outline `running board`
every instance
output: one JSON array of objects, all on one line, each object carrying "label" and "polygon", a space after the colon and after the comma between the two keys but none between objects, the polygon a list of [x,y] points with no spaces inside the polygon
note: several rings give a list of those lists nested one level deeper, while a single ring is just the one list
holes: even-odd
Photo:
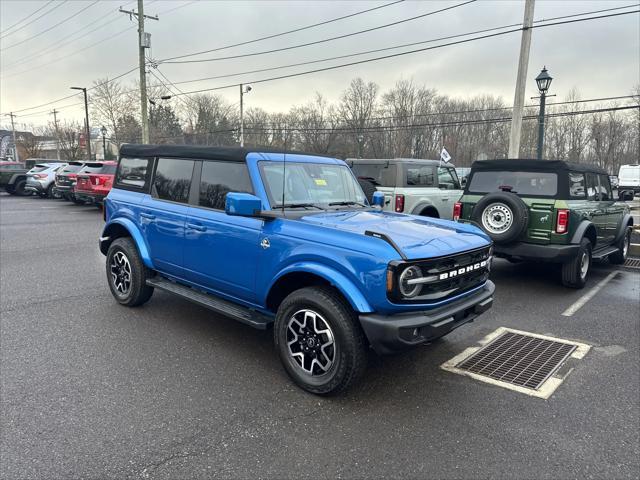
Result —
[{"label": "running board", "polygon": [[610,246],[606,247],[604,247],[593,252],[592,254],[592,258],[597,259],[599,260],[604,258],[613,253],[617,252],[619,249],[618,247]]},{"label": "running board", "polygon": [[236,320],[258,329],[266,329],[269,324],[273,322],[273,318],[251,309],[236,304],[207,293],[192,288],[169,280],[165,278],[157,276],[146,281],[147,285],[157,288],[176,295],[194,303],[198,304],[215,312],[232,318]]}]

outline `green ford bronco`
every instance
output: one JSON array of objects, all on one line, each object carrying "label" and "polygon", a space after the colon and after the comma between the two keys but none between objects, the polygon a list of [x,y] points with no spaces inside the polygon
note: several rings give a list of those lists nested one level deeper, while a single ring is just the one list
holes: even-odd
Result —
[{"label": "green ford bronco", "polygon": [[566,287],[584,288],[592,260],[608,258],[612,264],[623,264],[628,253],[633,219],[627,205],[614,199],[609,177],[606,171],[592,166],[547,160],[510,159],[478,161],[473,164],[463,195],[454,208],[454,219],[475,223],[494,240],[494,255],[516,262],[523,260],[562,263],[562,282]]}]

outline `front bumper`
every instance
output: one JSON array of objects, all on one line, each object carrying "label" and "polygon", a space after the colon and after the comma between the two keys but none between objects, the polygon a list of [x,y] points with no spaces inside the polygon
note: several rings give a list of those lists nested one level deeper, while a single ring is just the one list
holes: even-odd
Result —
[{"label": "front bumper", "polygon": [[443,336],[462,325],[472,321],[492,306],[495,287],[492,281],[487,281],[479,290],[470,295],[456,301],[433,310],[403,313],[393,315],[363,314],[359,316],[362,327],[373,349],[379,354],[388,354],[398,352],[430,341]]},{"label": "front bumper", "polygon": [[528,260],[550,262],[562,263],[576,257],[580,246],[576,244],[559,245],[557,244],[538,244],[520,242],[506,245],[494,244],[494,255],[498,257],[513,257]]}]

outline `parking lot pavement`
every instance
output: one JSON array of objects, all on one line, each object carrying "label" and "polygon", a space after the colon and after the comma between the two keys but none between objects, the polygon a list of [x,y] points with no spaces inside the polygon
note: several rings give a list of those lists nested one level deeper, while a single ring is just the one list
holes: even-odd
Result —
[{"label": "parking lot pavement", "polygon": [[[640,335],[639,320],[640,274],[621,269],[596,295],[570,317],[561,314],[614,270],[606,264],[596,267],[585,291],[568,290],[559,285],[557,269],[546,266],[495,262],[492,277],[497,286],[494,308],[475,322],[457,330],[443,340],[398,356],[379,358],[372,354],[364,381],[342,397],[318,398],[293,387],[281,368],[269,332],[257,331],[159,291],[146,306],[130,310],[114,303],[105,280],[103,258],[96,247],[103,220],[94,207],[81,207],[62,201],[0,196],[0,370],[2,412],[0,478],[143,478],[266,477],[289,478],[345,477],[526,478],[638,478],[640,471]],[[585,342],[593,346],[549,400],[531,397],[441,370],[440,365],[501,326]]]}]

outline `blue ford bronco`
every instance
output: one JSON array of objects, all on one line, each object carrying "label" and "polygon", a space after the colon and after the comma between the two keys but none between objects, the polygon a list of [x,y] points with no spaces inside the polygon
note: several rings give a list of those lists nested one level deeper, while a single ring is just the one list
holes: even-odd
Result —
[{"label": "blue ford bronco", "polygon": [[106,258],[106,273],[110,290],[118,303],[132,307],[148,302],[155,289],[161,289],[262,330],[273,325],[275,343],[286,372],[302,388],[318,395],[344,391],[364,372],[368,347],[383,355],[434,340],[477,317],[493,305],[494,284],[488,279],[492,254],[492,240],[476,226],[443,220],[382,211],[383,195],[377,191],[370,206],[350,168],[341,160],[297,153],[192,146],[124,144],[121,149],[114,185],[105,202],[105,226],[98,245]]}]

